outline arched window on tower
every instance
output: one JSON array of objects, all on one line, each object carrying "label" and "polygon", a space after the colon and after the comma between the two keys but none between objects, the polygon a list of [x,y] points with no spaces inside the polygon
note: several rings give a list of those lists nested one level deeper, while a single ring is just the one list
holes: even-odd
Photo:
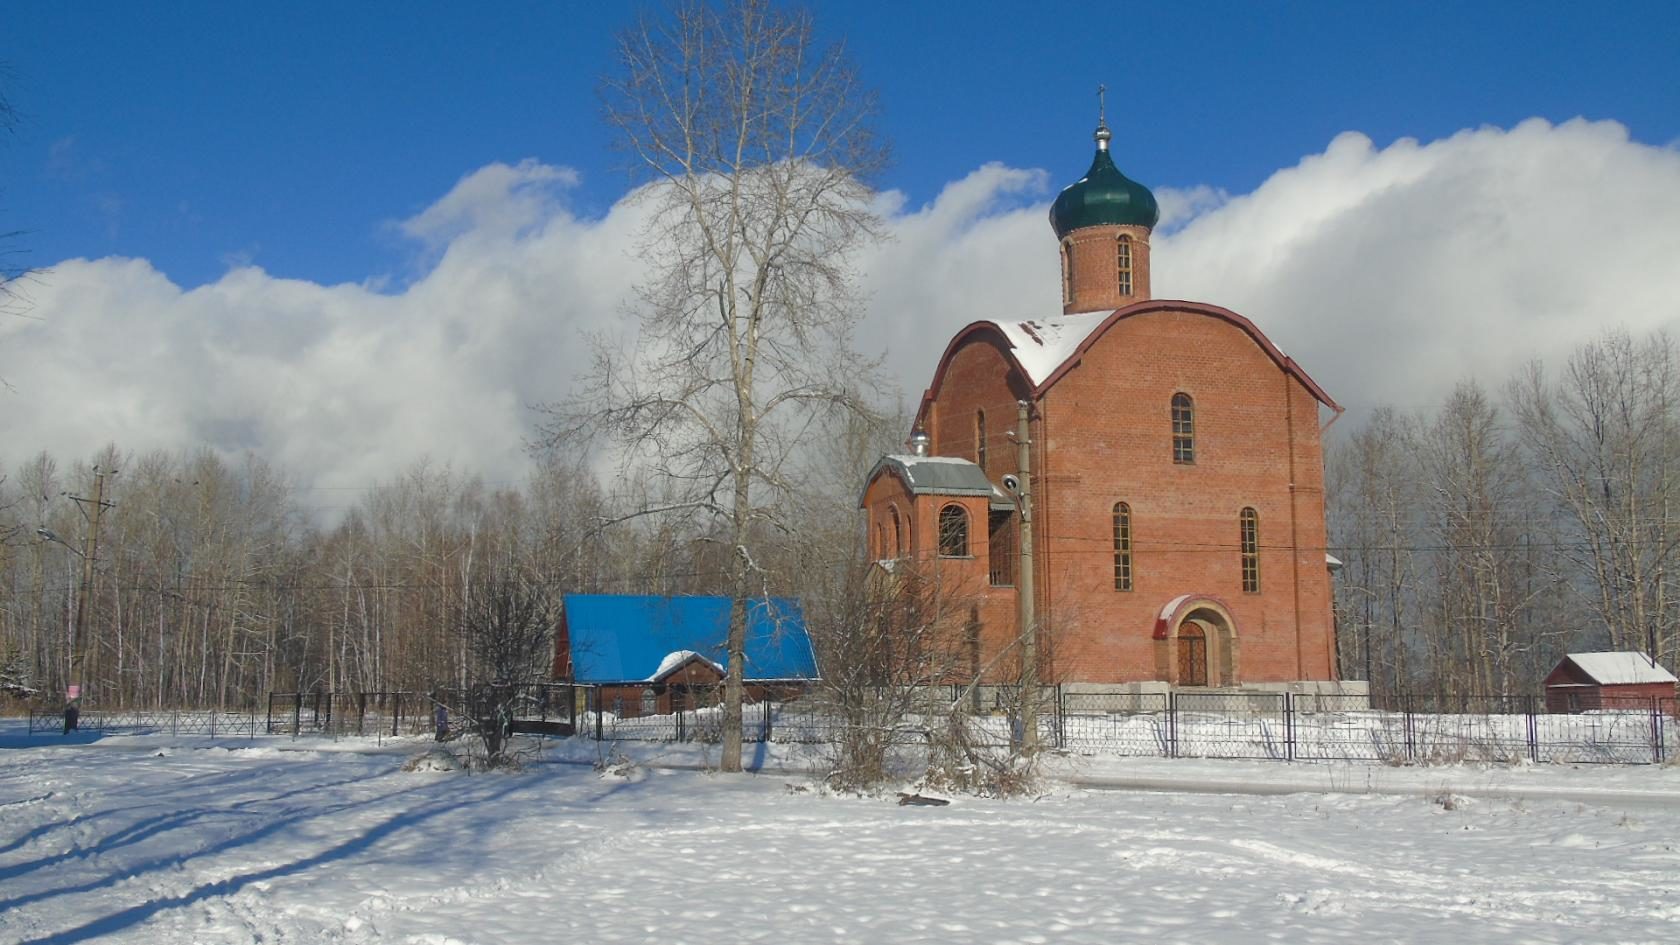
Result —
[{"label": "arched window on tower", "polygon": [[969,525],[967,512],[959,505],[951,504],[941,508],[938,516],[939,538],[939,556],[944,557],[969,557]]},{"label": "arched window on tower", "polygon": [[1193,464],[1195,460],[1194,431],[1194,408],[1192,399],[1188,394],[1180,392],[1173,395],[1171,402],[1172,446],[1173,462],[1179,464]]},{"label": "arched window on tower", "polygon": [[1241,511],[1240,520],[1241,562],[1242,588],[1245,593],[1258,593],[1260,589],[1258,522],[1257,512],[1252,507],[1246,507]]},{"label": "arched window on tower", "polygon": [[1132,242],[1130,235],[1122,234],[1117,238],[1117,282],[1119,294],[1123,296],[1130,296],[1133,292],[1133,265]]},{"label": "arched window on tower", "polygon": [[1118,502],[1113,507],[1114,588],[1119,591],[1133,591],[1133,574],[1131,509],[1127,503]]},{"label": "arched window on tower", "polygon": [[987,467],[988,451],[986,428],[986,417],[983,409],[976,412],[976,463],[983,470]]},{"label": "arched window on tower", "polygon": [[1073,260],[1070,240],[1064,240],[1061,246],[1062,278],[1063,300],[1065,304],[1071,303],[1073,295]]},{"label": "arched window on tower", "polygon": [[901,520],[896,505],[889,508],[892,530],[892,557],[896,559],[904,557],[904,545]]}]

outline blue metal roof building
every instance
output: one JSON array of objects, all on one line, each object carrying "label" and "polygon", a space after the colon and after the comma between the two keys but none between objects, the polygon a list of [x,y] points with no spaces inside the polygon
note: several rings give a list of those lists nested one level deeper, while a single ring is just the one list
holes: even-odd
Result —
[{"label": "blue metal roof building", "polygon": [[[731,601],[728,597],[608,595],[565,595],[555,674],[564,677],[566,657],[570,657],[572,682],[601,684],[650,681],[668,666],[667,657],[687,650],[727,669],[727,640]],[[743,675],[746,680],[815,680],[818,676],[815,658],[799,602],[788,598],[759,598],[748,602],[748,624]]]}]

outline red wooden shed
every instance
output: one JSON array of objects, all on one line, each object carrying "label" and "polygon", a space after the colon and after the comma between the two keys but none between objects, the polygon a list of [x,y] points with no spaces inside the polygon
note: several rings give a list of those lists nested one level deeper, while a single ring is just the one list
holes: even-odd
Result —
[{"label": "red wooden shed", "polygon": [[1567,654],[1545,679],[1547,711],[1555,713],[1579,712],[1606,709],[1649,709],[1656,705],[1669,714],[1674,714],[1677,689],[1677,677],[1645,653],[1634,651]]}]

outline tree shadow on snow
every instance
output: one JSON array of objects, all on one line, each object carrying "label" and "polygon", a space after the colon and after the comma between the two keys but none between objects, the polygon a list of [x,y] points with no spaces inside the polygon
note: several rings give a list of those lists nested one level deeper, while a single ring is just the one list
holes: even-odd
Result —
[{"label": "tree shadow on snow", "polygon": [[[398,813],[351,838],[300,860],[207,883],[176,896],[155,899],[91,920],[73,928],[23,942],[17,945],[62,945],[120,931],[166,911],[233,894],[250,884],[286,876],[362,853],[396,833],[424,823],[444,813],[459,812],[463,804],[492,803],[524,785],[510,778],[504,787],[467,800],[453,792],[417,810]],[[197,852],[157,858],[148,862],[129,866],[96,881],[0,901],[0,913],[27,904],[51,898],[113,886],[123,880],[155,871],[172,870],[198,859],[219,855],[294,829],[307,821],[336,817],[363,808],[388,804],[406,795],[436,787],[427,783],[388,794],[326,807],[299,807],[252,831]],[[219,811],[185,811],[188,818]]]}]

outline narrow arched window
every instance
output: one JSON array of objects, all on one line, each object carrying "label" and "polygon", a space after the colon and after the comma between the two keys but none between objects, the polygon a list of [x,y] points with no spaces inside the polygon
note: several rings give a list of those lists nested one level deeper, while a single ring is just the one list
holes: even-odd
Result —
[{"label": "narrow arched window", "polygon": [[988,449],[986,431],[986,418],[983,410],[977,410],[976,419],[976,464],[983,470],[987,467]]},{"label": "narrow arched window", "polygon": [[1258,536],[1258,514],[1253,508],[1243,508],[1240,518],[1241,568],[1243,592],[1258,593],[1260,589],[1259,547]]},{"label": "narrow arched window", "polygon": [[969,525],[967,512],[959,505],[946,505],[940,510],[938,519],[939,533],[939,554],[943,557],[967,557],[969,553]]},{"label": "narrow arched window", "polygon": [[885,531],[885,525],[877,521],[876,548],[876,554],[878,559],[885,559],[888,555],[888,546]]},{"label": "narrow arched window", "polygon": [[1073,261],[1070,241],[1063,241],[1061,249],[1063,298],[1064,304],[1071,303],[1073,294]]},{"label": "narrow arched window", "polygon": [[1113,505],[1114,588],[1119,591],[1131,591],[1133,587],[1132,536],[1131,509],[1127,503],[1121,502]]},{"label": "narrow arched window", "polygon": [[889,508],[892,528],[892,549],[894,558],[902,558],[904,554],[904,546],[901,520],[897,508],[894,506]]},{"label": "narrow arched window", "polygon": [[658,707],[657,702],[657,694],[655,690],[651,688],[646,688],[641,692],[640,709],[640,714],[644,716],[657,714]]},{"label": "narrow arched window", "polygon": [[1194,408],[1192,398],[1187,394],[1181,392],[1173,395],[1171,402],[1172,446],[1173,462],[1180,464],[1191,464],[1195,462],[1194,427]]},{"label": "narrow arched window", "polygon": [[1119,294],[1123,296],[1130,296],[1133,291],[1133,266],[1132,243],[1130,236],[1123,234],[1117,238],[1117,282]]}]

